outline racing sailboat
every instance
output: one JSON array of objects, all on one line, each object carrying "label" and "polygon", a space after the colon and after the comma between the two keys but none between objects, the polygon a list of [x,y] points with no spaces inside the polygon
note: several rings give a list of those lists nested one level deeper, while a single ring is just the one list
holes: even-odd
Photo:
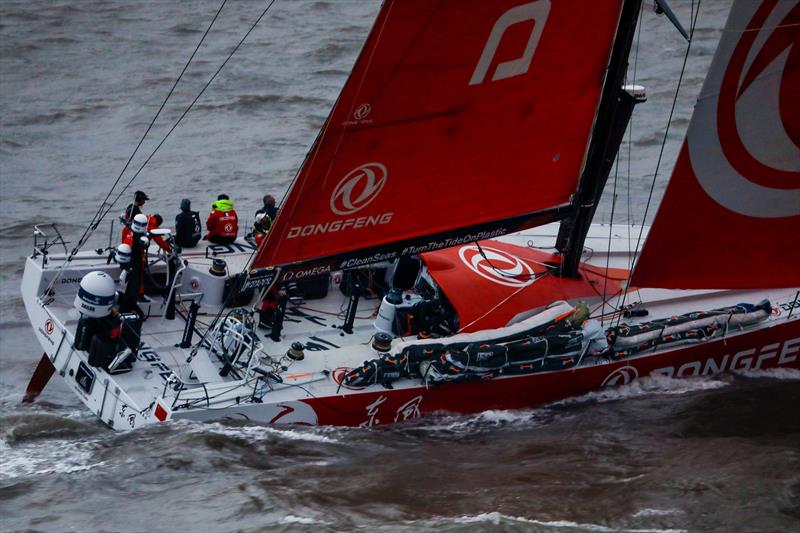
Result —
[{"label": "racing sailboat", "polygon": [[[735,1],[696,107],[666,195],[652,228],[636,228],[648,237],[640,256],[618,229],[590,225],[634,106],[646,99],[642,88],[623,84],[641,0],[522,0],[474,1],[386,0],[340,95],[299,172],[266,239],[258,246],[245,240],[178,251],[149,266],[150,276],[165,281],[118,321],[124,333],[110,345],[87,339],[87,275],[98,271],[117,282],[121,275],[112,249],[58,254],[52,249],[63,242],[55,228],[38,227],[33,255],[26,262],[22,290],[27,312],[45,353],[29,388],[33,397],[56,371],[101,420],[118,431],[176,419],[206,420],[228,417],[261,422],[373,426],[443,411],[462,413],[533,406],[653,374],[681,377],[776,367],[800,367],[800,188],[800,104],[794,96],[800,88],[800,1],[794,0]],[[584,249],[605,250],[586,257]]]}]

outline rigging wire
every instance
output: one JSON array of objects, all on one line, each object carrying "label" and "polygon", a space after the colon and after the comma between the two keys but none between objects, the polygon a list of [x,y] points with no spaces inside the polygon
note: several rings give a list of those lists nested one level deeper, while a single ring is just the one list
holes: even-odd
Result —
[{"label": "rigging wire", "polygon": [[223,0],[210,23],[203,34],[201,38],[170,89],[153,118],[123,167],[95,215],[95,219],[101,213],[103,204],[105,205],[128,168],[130,164],[142,145],[175,90],[206,38],[227,2],[227,0]]},{"label": "rigging wire", "polygon": [[[628,137],[627,179],[627,218],[626,222],[627,230],[627,246],[630,247],[631,239],[631,225],[632,221],[631,212],[631,167],[633,138],[634,120],[635,113],[633,113],[629,121]],[[634,55],[632,84],[635,84],[637,79],[638,63],[643,17],[643,10],[640,9],[635,50]],[[628,269],[633,269],[633,259],[630,253],[628,255]]]},{"label": "rigging wire", "polygon": [[[619,292],[612,296],[607,295],[610,262],[611,244],[613,232],[613,226],[617,196],[617,191],[620,162],[619,153],[616,159],[612,200],[612,207],[610,216],[608,241],[601,309],[601,323],[603,320],[605,307],[612,298],[619,295]],[[630,244],[630,212],[631,204],[630,183],[632,151],[632,138],[635,110],[629,119],[628,132],[627,169],[627,218],[626,223],[628,234],[628,247]],[[630,84],[635,86],[637,79],[638,57],[640,45],[641,34],[643,15],[643,10],[640,10],[634,51],[633,72]]]},{"label": "rigging wire", "polygon": [[[459,328],[456,333],[462,333],[466,329],[480,321],[493,312],[502,306],[523,290],[529,287],[531,285],[526,285],[518,287],[519,288],[484,313],[467,324]],[[552,272],[548,271],[541,274],[535,281],[539,280]]]},{"label": "rigging wire", "polygon": [[[692,20],[689,36],[677,85],[674,95],[670,111],[660,149],[643,216],[640,228],[632,258],[634,262],[639,252],[639,248],[641,244],[645,221],[651,204],[653,195],[669,132],[685,72],[695,29],[701,6],[702,0],[698,0],[696,7],[694,0],[692,0],[691,10]],[[629,287],[635,269],[631,268],[625,284],[625,288]],[[620,307],[624,307],[628,292],[626,289],[622,296]],[[620,325],[621,317],[617,319],[617,325]]]},{"label": "rigging wire", "polygon": [[[237,51],[277,0],[270,0],[267,5],[250,27],[192,101],[186,108],[147,158],[119,192],[111,203],[105,202],[101,206],[93,221],[87,229],[88,235],[81,239],[61,268],[63,270],[83,245],[94,230],[112,209],[159,150],[186,116]],[[51,285],[47,287],[48,292],[58,276],[54,276]]]},{"label": "rigging wire", "polygon": [[[291,206],[291,210],[283,217],[291,217],[297,207],[297,203],[287,207],[286,201],[298,181],[300,174],[304,168],[311,167],[319,154],[318,146],[330,127],[333,114],[339,106],[344,90],[342,90],[335,101],[329,114],[304,158],[294,175],[290,184],[283,196],[281,202],[281,209],[278,213],[279,218]],[[386,16],[379,30],[366,65],[365,72],[360,81],[352,102],[350,113],[353,111],[353,107],[359,96],[367,70],[372,61],[373,57],[394,4],[390,4]],[[366,46],[370,41],[368,36],[344,84],[345,88],[352,78],[353,72],[366,51]],[[271,231],[260,247],[264,249],[270,242],[279,237],[275,231]],[[335,160],[348,126],[344,126],[340,135],[334,154]],[[301,196],[304,187],[309,183],[305,182],[300,182],[297,197]],[[328,176],[329,168],[322,179],[324,183]],[[373,25],[372,33],[377,28]]]},{"label": "rigging wire", "polygon": [[[531,280],[544,275],[549,272],[544,272],[540,274],[533,272],[530,274],[513,274],[507,271],[505,271],[495,266],[489,259],[478,241],[474,241],[474,243],[478,249],[479,252],[491,269],[496,272],[500,276],[510,279],[523,280]],[[534,261],[530,261],[545,267],[550,270],[555,270],[556,266]]]},{"label": "rigging wire", "polygon": [[615,168],[613,191],[612,192],[612,203],[609,226],[609,234],[608,238],[605,271],[602,298],[602,305],[601,314],[604,313],[606,304],[610,298],[607,299],[607,293],[610,262],[611,246],[613,231],[613,223],[617,198],[617,188],[619,172],[619,157],[617,157]]},{"label": "rigging wire", "polygon": [[[226,4],[228,0],[223,0],[201,38],[164,99],[117,177],[90,222],[66,259],[60,270],[64,269],[88,240],[99,225],[104,215],[103,208],[107,203],[137,153],[158,119],[162,112],[206,38]],[[57,274],[48,286],[45,293],[51,289],[59,275]]]},{"label": "rigging wire", "polygon": [[101,220],[114,206],[162,146],[178,126],[188,114],[195,104],[201,97],[233,56],[267,13],[277,0],[270,0],[268,4],[258,17],[205,84],[189,105],[185,109],[177,120],[127,183],[101,216]]}]

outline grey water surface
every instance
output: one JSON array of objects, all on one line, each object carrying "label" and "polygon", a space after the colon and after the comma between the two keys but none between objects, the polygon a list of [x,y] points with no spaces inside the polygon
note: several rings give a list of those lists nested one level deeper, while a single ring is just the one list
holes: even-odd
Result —
[{"label": "grey water surface", "polygon": [[[18,403],[41,352],[25,316],[19,289],[25,256],[31,252],[33,223],[57,222],[74,238],[94,213],[217,10],[217,1],[4,0],[0,5],[0,531],[200,531],[559,531],[800,530],[800,374],[788,371],[700,380],[647,380],[537,409],[464,416],[439,416],[395,426],[370,429],[278,428],[228,423],[163,425],[118,435],[100,424],[56,377],[35,405]],[[229,193],[241,213],[252,214],[264,193],[283,195],[341,88],[380,5],[378,0],[279,0],[134,183],[152,197],[147,209],[171,220],[184,196],[204,213],[219,192]],[[616,171],[615,222],[642,222],[686,45],[665,18],[656,16],[645,1],[638,52],[632,56],[629,79],[648,87],[648,103],[638,107]],[[230,0],[130,169],[137,169],[265,6],[263,1]],[[655,203],[662,194],[729,7],[725,0],[705,0],[655,188]],[[692,1],[671,2],[688,28]],[[609,220],[613,195],[605,195],[599,220]]]}]

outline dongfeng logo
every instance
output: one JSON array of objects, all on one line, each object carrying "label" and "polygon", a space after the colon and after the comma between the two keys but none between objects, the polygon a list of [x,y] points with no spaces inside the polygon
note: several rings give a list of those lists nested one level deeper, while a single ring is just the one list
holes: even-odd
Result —
[{"label": "dongfeng logo", "polygon": [[702,92],[710,98],[702,98],[696,107],[687,135],[688,152],[695,176],[705,192],[718,204],[739,215],[756,218],[779,218],[800,216],[800,143],[797,125],[800,121],[800,108],[797,104],[797,32],[790,38],[788,28],[797,22],[797,2],[750,2],[738,3],[728,24],[737,30],[724,32]]},{"label": "dongfeng logo", "polygon": [[497,249],[483,246],[479,249],[476,245],[463,246],[459,251],[459,256],[463,263],[479,276],[501,285],[520,288],[530,285],[534,282],[534,271],[530,266],[519,258],[507,252]]},{"label": "dongfeng logo", "polygon": [[615,386],[627,384],[639,378],[638,370],[632,366],[624,366],[615,370],[605,378],[601,386]]},{"label": "dongfeng logo", "polygon": [[338,183],[331,196],[330,207],[335,214],[342,215],[349,215],[362,209],[371,203],[379,194],[387,181],[388,173],[385,166],[376,162],[370,162],[362,165],[352,170]]},{"label": "dongfeng logo", "polygon": [[371,104],[365,103],[358,106],[355,110],[353,115],[356,120],[362,120],[366,118],[369,114],[371,110]]}]

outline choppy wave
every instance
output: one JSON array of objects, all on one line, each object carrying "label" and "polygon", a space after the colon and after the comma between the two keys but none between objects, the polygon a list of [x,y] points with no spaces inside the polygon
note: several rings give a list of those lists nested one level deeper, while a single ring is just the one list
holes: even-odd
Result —
[{"label": "choppy wave", "polygon": [[[731,530],[744,523],[793,532],[797,523],[797,423],[793,418],[799,371],[762,371],[706,380],[649,378],[543,407],[460,416],[442,414],[395,426],[369,429],[282,428],[230,423],[171,423],[118,435],[101,425],[56,375],[36,405],[20,407],[18,401],[41,351],[29,325],[20,322],[19,280],[35,222],[57,222],[67,236],[79,235],[85,226],[63,222],[88,220],[123,165],[217,7],[200,1],[66,2],[11,0],[0,4],[3,128],[1,141],[0,291],[0,529],[65,531],[76,528],[74,516],[85,517],[84,530],[313,531],[676,531],[686,528]],[[279,196],[285,191],[351,68],[381,1],[279,1],[131,188],[146,190],[153,199],[146,208],[165,213],[184,195],[203,205],[222,188],[237,199],[239,214],[254,212],[265,190]],[[643,9],[643,40],[636,82],[647,86],[649,103],[637,106],[631,160],[632,219],[640,220],[686,45],[666,21]],[[235,9],[226,8],[155,128],[168,127],[216,67],[262,4],[236,1]],[[702,62],[686,72],[660,175],[667,176],[706,68]],[[704,9],[717,18],[696,30],[693,48],[706,64],[731,0],[703,0]],[[686,21],[690,3],[677,3],[680,18]],[[656,199],[663,189],[665,180],[657,182]]]},{"label": "choppy wave", "polygon": [[95,459],[94,452],[100,441],[96,436],[103,438],[104,432],[93,420],[89,423],[59,415],[40,413],[25,413],[12,415],[0,416],[0,454],[0,479],[27,478],[50,474],[67,474],[85,471],[99,466],[104,463]]},{"label": "choppy wave", "polygon": [[77,438],[98,433],[101,429],[95,424],[93,420],[89,423],[59,414],[39,413],[23,413],[0,416],[0,439],[8,445],[15,445],[40,440],[57,438],[61,439],[70,438]]},{"label": "choppy wave", "polygon": [[201,110],[250,111],[266,106],[283,109],[287,106],[312,106],[316,108],[320,106],[330,106],[331,100],[309,96],[293,95],[263,94],[249,94],[239,96],[232,102],[211,103],[207,102],[194,105],[194,109]]},{"label": "choppy wave", "polygon": [[3,455],[3,459],[0,463],[0,479],[27,478],[55,474],[72,474],[87,471],[104,465],[104,461],[94,461],[91,443],[79,445],[69,441],[63,441],[59,443],[51,443],[12,448],[0,443],[0,451]]}]

